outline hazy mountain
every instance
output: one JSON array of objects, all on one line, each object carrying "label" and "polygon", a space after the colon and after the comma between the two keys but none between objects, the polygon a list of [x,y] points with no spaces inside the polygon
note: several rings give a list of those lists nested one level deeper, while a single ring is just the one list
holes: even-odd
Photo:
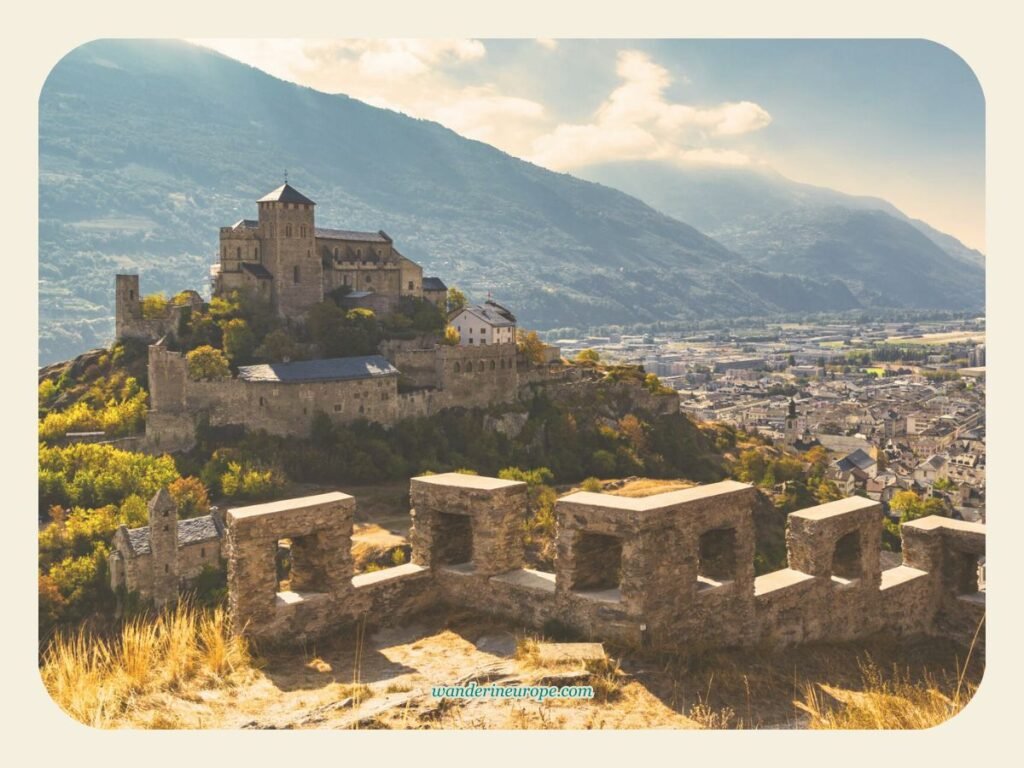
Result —
[{"label": "hazy mountain", "polygon": [[668,215],[684,220],[763,268],[817,278],[840,278],[864,304],[932,308],[982,308],[984,301],[984,256],[956,239],[906,215],[880,198],[849,195],[829,189],[795,182],[771,171],[743,168],[677,167],[655,162],[631,162],[596,166],[581,171],[578,175],[631,193]]},{"label": "hazy mountain", "polygon": [[622,323],[854,307],[859,304],[841,282],[771,275],[696,230],[618,191],[534,166],[435,124],[291,84],[205,49],[176,42],[98,41],[72,51],[53,70],[40,97],[40,358],[45,363],[109,341],[113,331],[113,274],[118,271],[140,271],[144,292],[206,286],[220,227],[256,214],[255,199],[280,184],[286,168],[292,184],[316,201],[320,226],[388,231],[404,254],[422,263],[427,270],[481,298],[489,291],[513,305],[525,325],[542,328],[595,323]]}]

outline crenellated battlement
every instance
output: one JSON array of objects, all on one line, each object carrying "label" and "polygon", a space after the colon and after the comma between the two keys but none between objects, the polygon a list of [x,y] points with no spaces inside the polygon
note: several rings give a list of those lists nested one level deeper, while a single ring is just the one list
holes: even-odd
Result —
[{"label": "crenellated battlement", "polygon": [[[556,560],[553,573],[524,568],[521,528],[528,513],[525,483],[452,473],[415,478],[411,480],[412,560],[406,565],[356,577],[347,554],[329,562],[315,552],[349,552],[355,500],[343,494],[278,502],[228,512],[229,593],[234,626],[249,635],[278,642],[301,641],[365,618],[388,624],[431,604],[452,604],[502,616],[537,630],[556,623],[591,639],[670,649],[694,644],[730,646],[854,640],[880,631],[896,635],[941,634],[969,642],[984,615],[985,593],[977,568],[985,550],[985,526],[933,517],[903,525],[904,564],[884,571],[880,567],[882,512],[880,504],[856,496],[790,514],[787,533],[788,568],[755,578],[753,513],[757,492],[751,485],[728,481],[636,499],[580,491],[557,500]],[[275,592],[271,543],[290,536],[305,538],[323,590],[286,596]]]}]

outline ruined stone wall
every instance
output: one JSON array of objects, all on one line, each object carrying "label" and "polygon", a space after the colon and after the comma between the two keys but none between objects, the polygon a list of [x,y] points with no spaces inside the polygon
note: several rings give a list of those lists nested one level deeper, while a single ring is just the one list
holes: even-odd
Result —
[{"label": "ruined stone wall", "polygon": [[165,312],[161,317],[143,318],[142,297],[138,275],[116,275],[115,280],[115,338],[119,340],[124,339],[136,339],[153,342],[167,335],[176,333],[182,314],[202,306],[202,299],[193,291],[189,291],[188,303],[181,305],[169,304]]},{"label": "ruined stone wall", "polygon": [[[426,604],[424,596],[428,582],[426,569],[411,564],[359,576],[352,574],[351,539],[355,502],[351,496],[337,492],[228,510],[227,517],[228,528],[225,549],[228,563],[229,613],[233,630],[267,642],[302,642],[364,619],[376,623],[388,618],[399,619]],[[275,559],[278,543],[282,539],[292,540],[292,588],[281,592]]]},{"label": "ruined stone wall", "polygon": [[[985,525],[931,516],[903,524],[904,567],[908,572],[902,575],[902,582],[924,581],[917,585],[916,595],[922,602],[916,616],[904,617],[904,622],[931,618],[932,629],[941,634],[970,642],[985,613],[985,592],[980,590],[978,571],[979,562],[985,555]],[[984,648],[984,632],[978,634],[978,644]],[[928,574],[931,578],[918,577],[917,572]]]},{"label": "ruined stone wall", "polygon": [[[750,485],[729,481],[637,499],[578,492],[557,501],[557,554],[554,574],[523,568],[522,525],[528,514],[524,483],[450,473],[412,479],[412,559],[408,565],[351,578],[351,563],[343,561],[335,595],[313,608],[293,607],[286,596],[276,603],[268,597],[269,554],[258,554],[289,525],[273,523],[255,548],[238,546],[229,555],[229,586],[234,614],[251,621],[248,632],[284,638],[306,638],[366,615],[380,621],[399,618],[439,601],[505,617],[537,630],[556,623],[587,638],[651,647],[782,645],[821,640],[848,641],[880,631],[896,635],[941,634],[969,643],[983,615],[985,598],[977,583],[977,559],[984,556],[985,526],[932,517],[904,525],[905,563],[882,572],[879,565],[881,509],[877,503],[854,497],[789,515],[788,568],[755,578],[753,512],[756,492]],[[337,493],[340,513],[325,511],[303,518],[309,530],[331,530],[332,545],[348,553],[352,499]],[[265,517],[244,512],[229,518],[229,542],[249,541],[246,527],[233,530],[234,520]],[[315,506],[302,499],[277,504],[283,521],[288,509]],[[261,594],[258,611],[247,604]]]},{"label": "ruined stone wall", "polygon": [[320,411],[336,423],[347,423],[361,418],[390,425],[398,419],[399,408],[396,376],[344,381],[317,381],[292,383],[252,382],[236,379],[213,381],[198,381],[188,378],[186,356],[155,344],[149,350],[149,375],[152,409],[147,417],[147,444],[152,449],[179,450],[193,445],[195,424],[201,416],[207,417],[212,427],[239,425],[251,430],[264,429],[273,434],[307,436],[315,414]]}]

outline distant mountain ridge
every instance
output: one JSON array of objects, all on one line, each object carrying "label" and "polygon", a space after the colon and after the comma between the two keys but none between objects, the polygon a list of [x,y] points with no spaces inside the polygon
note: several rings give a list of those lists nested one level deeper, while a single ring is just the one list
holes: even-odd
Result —
[{"label": "distant mountain ridge", "polygon": [[984,255],[924,222],[909,217],[887,201],[875,197],[850,195],[826,188],[795,182],[771,170],[698,166],[681,168],[653,162],[628,162],[596,166],[578,171],[578,175],[631,193],[670,216],[684,220],[764,268],[821,278],[840,278],[865,305],[940,308],[980,308],[984,302]]},{"label": "distant mountain ridge", "polygon": [[488,292],[512,305],[524,325],[542,328],[852,309],[864,304],[841,279],[804,272],[793,278],[766,260],[744,255],[620,191],[537,167],[432,123],[288,83],[204,48],[166,41],[96,41],[70,52],[51,72],[40,99],[40,360],[48,363],[110,341],[113,330],[113,274],[138,270],[145,292],[206,286],[220,227],[255,215],[255,199],[279,185],[286,168],[292,184],[317,202],[317,226],[389,232],[401,252],[478,299]]}]

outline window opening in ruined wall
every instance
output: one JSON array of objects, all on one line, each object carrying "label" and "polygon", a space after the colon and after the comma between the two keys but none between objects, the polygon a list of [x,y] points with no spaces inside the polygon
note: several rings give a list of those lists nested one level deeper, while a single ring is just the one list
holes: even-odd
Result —
[{"label": "window opening in ruined wall", "polygon": [[956,591],[958,595],[973,595],[984,591],[984,570],[979,556],[965,552],[953,552],[953,560]]},{"label": "window opening in ruined wall", "polygon": [[315,593],[327,592],[327,575],[318,555],[317,534],[282,538],[276,542],[275,559],[277,574],[278,592]]},{"label": "window opening in ruined wall", "polygon": [[620,587],[622,566],[622,539],[609,535],[585,532],[581,532],[577,538],[574,550],[574,574],[571,586],[571,590],[582,591],[614,589]]},{"label": "window opening in ruined wall", "polygon": [[833,577],[837,577],[846,580],[853,580],[861,578],[861,553],[859,532],[853,531],[843,536],[837,541],[833,555],[831,572]]},{"label": "window opening in ruined wall", "polygon": [[698,578],[699,586],[707,587],[716,586],[735,579],[737,563],[736,558],[736,528],[723,528],[708,531],[700,536],[698,550]]},{"label": "window opening in ruined wall", "polygon": [[471,563],[473,554],[472,541],[472,519],[467,515],[444,513],[439,513],[433,539],[439,565],[457,565]]}]

